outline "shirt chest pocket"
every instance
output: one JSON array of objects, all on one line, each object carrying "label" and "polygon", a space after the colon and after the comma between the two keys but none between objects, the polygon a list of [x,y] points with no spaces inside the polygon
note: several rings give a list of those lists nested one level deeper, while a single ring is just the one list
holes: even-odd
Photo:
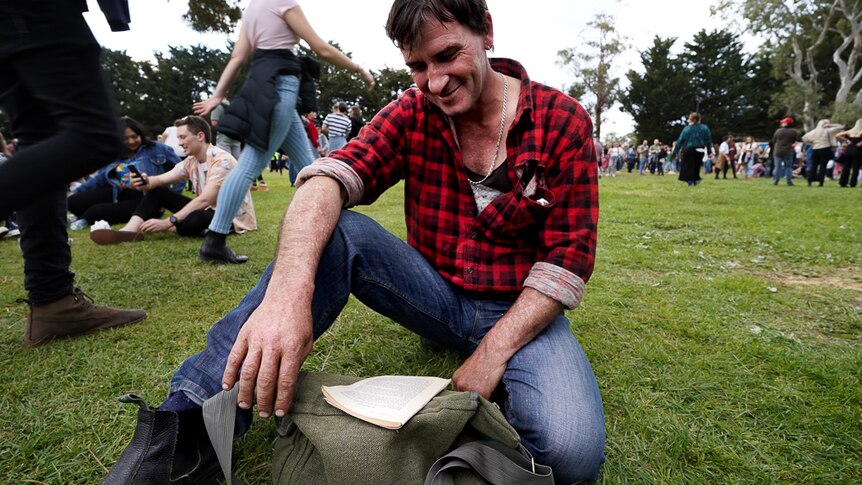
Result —
[{"label": "shirt chest pocket", "polygon": [[498,215],[495,219],[492,231],[506,238],[523,238],[537,235],[546,218],[556,204],[556,198],[553,192],[547,187],[544,175],[544,168],[535,161],[529,161],[522,166],[516,168],[516,175],[518,182],[513,188],[512,192],[505,197],[505,203],[500,205]]}]

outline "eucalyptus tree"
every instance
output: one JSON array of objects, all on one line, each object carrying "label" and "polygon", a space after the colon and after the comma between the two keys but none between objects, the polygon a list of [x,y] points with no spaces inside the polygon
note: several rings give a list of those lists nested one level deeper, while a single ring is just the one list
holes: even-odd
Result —
[{"label": "eucalyptus tree", "polygon": [[586,110],[592,111],[596,136],[600,138],[603,114],[618,101],[620,92],[620,78],[614,73],[618,70],[615,61],[627,48],[624,38],[616,31],[614,16],[602,13],[586,24],[590,31],[584,33],[583,40],[578,47],[572,47],[558,51],[558,65],[569,69],[575,79],[569,90],[570,94],[584,93],[588,98],[583,100]]}]

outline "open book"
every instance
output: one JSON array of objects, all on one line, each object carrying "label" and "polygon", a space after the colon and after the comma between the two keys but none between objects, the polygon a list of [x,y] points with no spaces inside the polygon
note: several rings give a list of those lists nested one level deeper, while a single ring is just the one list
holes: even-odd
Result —
[{"label": "open book", "polygon": [[355,417],[376,425],[391,429],[398,429],[423,408],[428,402],[448,385],[451,380],[435,377],[411,376],[379,376],[360,380],[350,385],[340,386],[322,386],[322,391],[329,404]]}]

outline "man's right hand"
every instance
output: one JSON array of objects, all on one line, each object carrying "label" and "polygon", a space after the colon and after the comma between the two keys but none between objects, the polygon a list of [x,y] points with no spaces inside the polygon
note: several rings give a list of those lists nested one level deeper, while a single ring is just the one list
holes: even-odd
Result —
[{"label": "man's right hand", "polygon": [[301,367],[312,348],[313,340],[310,309],[303,312],[291,312],[281,305],[268,304],[265,299],[251,315],[240,331],[229,356],[222,380],[224,390],[234,387],[238,374],[240,389],[237,403],[241,409],[250,409],[256,397],[259,415],[263,418],[269,418],[275,409],[275,415],[281,417],[289,411]]},{"label": "man's right hand", "polygon": [[146,173],[141,173],[141,176],[139,177],[133,173],[131,177],[131,182],[133,187],[138,190],[145,190],[149,184],[149,178]]}]

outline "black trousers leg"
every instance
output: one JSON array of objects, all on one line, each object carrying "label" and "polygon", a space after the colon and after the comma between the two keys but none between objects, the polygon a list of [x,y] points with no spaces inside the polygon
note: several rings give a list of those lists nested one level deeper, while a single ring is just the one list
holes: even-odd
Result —
[{"label": "black trousers leg", "polygon": [[183,195],[172,191],[165,187],[159,187],[155,189],[147,191],[135,210],[133,215],[138,216],[145,220],[160,217],[162,208],[166,209],[175,214],[191,201],[191,199]]},{"label": "black trousers leg", "polygon": [[857,155],[859,156],[854,156],[850,164],[848,172],[850,172],[850,176],[849,183],[850,187],[856,187],[859,175],[860,169],[860,165],[862,165],[862,154]]},{"label": "black trousers leg", "polygon": [[108,163],[121,153],[122,145],[118,119],[99,62],[100,49],[80,13],[74,14],[74,9],[63,5],[77,2],[48,2],[56,5],[49,8],[42,2],[14,2],[13,8],[0,1],[0,66],[0,103],[11,120],[13,133],[28,150],[21,150],[0,167],[0,213],[7,213],[24,206],[47,194],[65,187],[68,182],[92,172]]},{"label": "black trousers leg", "polygon": [[[101,188],[77,193],[73,194],[68,197],[68,209],[71,213],[80,218],[89,209],[96,204],[111,203],[113,198],[113,192],[111,188]],[[93,222],[88,219],[88,222]]]},{"label": "black trousers leg", "polygon": [[208,208],[194,211],[190,214],[182,221],[179,222],[176,227],[178,235],[189,237],[200,237],[209,226],[216,212]]},{"label": "black trousers leg", "polygon": [[60,189],[41,197],[38,201],[18,210],[18,222],[21,233],[20,243],[24,259],[24,285],[33,304],[39,305],[53,302],[71,293],[75,274],[69,270],[72,257],[66,229],[66,214],[67,210],[65,189]]},{"label": "black trousers leg", "polygon": [[79,2],[57,1],[18,1],[2,0],[0,4],[0,95],[0,103],[11,121],[13,134],[19,138],[19,151],[0,167],[0,215],[17,209],[21,233],[21,247],[24,258],[25,287],[33,304],[49,303],[71,293],[74,275],[69,269],[71,256],[66,229],[66,184],[103,166],[121,153],[122,143],[117,115],[99,64],[100,49],[81,14]]}]

